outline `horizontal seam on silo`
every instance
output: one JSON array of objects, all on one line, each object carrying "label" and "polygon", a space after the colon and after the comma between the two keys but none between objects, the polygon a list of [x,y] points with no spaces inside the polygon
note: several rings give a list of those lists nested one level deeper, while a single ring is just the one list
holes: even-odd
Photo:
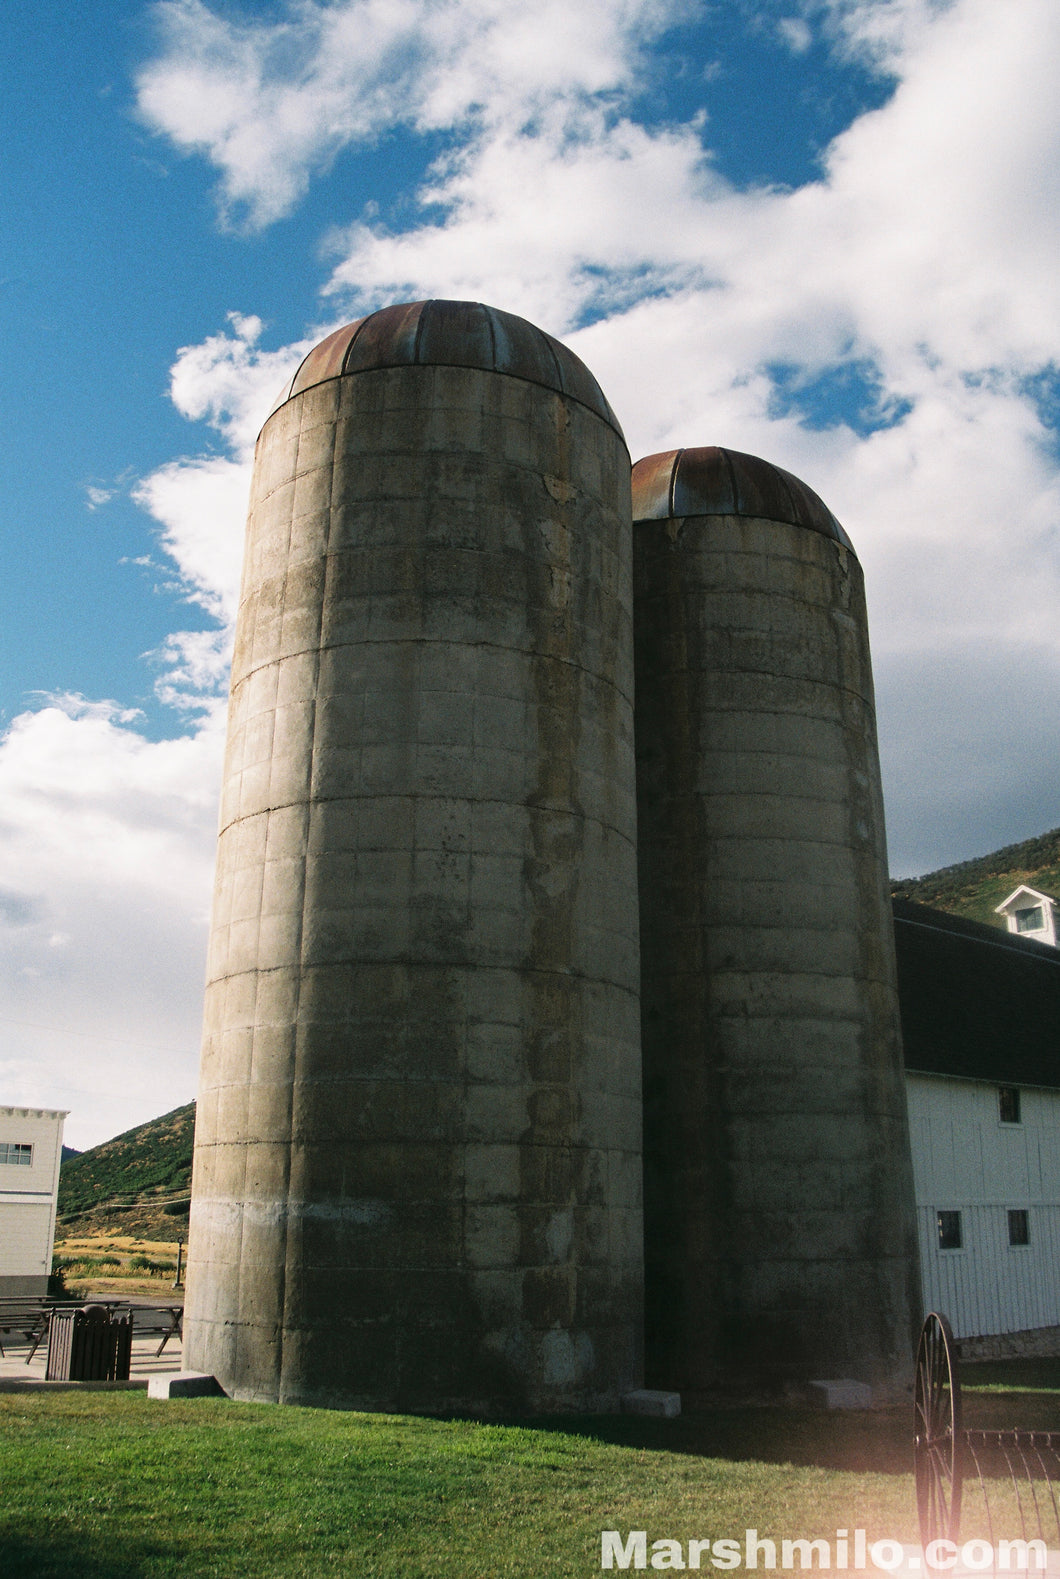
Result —
[{"label": "horizontal seam on silo", "polygon": [[343,378],[357,378],[380,372],[389,372],[404,368],[415,368],[424,372],[437,367],[457,371],[483,373],[491,376],[508,378],[543,389],[562,400],[569,400],[603,422],[619,439],[629,455],[628,444],[617,418],[613,413],[609,415],[567,390],[523,374],[466,364],[441,362],[421,363],[413,361],[381,363],[372,367],[348,373],[341,373],[308,386],[289,398],[267,418],[258,436],[273,418],[289,404],[291,399],[297,399],[326,383],[334,382]]}]

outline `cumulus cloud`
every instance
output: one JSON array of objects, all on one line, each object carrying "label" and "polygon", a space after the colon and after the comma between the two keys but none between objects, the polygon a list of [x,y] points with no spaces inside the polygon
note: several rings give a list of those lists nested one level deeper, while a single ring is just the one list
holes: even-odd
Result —
[{"label": "cumulus cloud", "polygon": [[220,707],[181,738],[151,742],[138,731],[136,715],[116,704],[63,696],[15,719],[0,742],[0,863],[6,878],[0,905],[0,1022],[4,1029],[0,1074],[6,1102],[54,1107],[57,1089],[74,1112],[67,1137],[73,1145],[92,1143],[194,1095],[223,727]]},{"label": "cumulus cloud", "polygon": [[[423,189],[424,221],[398,234],[364,223],[347,231],[327,291],[356,308],[389,295],[455,294],[498,300],[566,335],[596,371],[621,417],[635,454],[674,444],[719,441],[768,455],[807,477],[849,525],[869,575],[888,785],[898,867],[927,866],[1056,822],[1060,811],[1034,729],[1012,739],[1009,696],[997,673],[1023,673],[1030,638],[1043,702],[1060,653],[1051,623],[1059,589],[1057,439],[1039,389],[1053,390],[1060,353],[1060,285],[1053,264],[1060,242],[1060,123],[1051,86],[1060,52],[1060,12],[1043,0],[1002,15],[990,1],[828,6],[833,38],[895,76],[895,91],[883,107],[856,120],[829,148],[823,178],[793,191],[733,191],[709,164],[709,125],[658,129],[583,110],[572,138],[570,113],[468,140]],[[995,774],[1009,787],[1012,823],[991,837],[983,815],[971,820],[961,738],[1009,743]],[[819,429],[798,391],[852,370],[865,375],[870,408],[861,422]],[[929,721],[919,697],[925,668],[948,705]],[[928,777],[932,815],[917,815]]]},{"label": "cumulus cloud", "polygon": [[219,432],[238,457],[249,460],[260,428],[289,381],[297,364],[331,325],[310,334],[302,343],[269,352],[259,346],[263,325],[258,316],[229,312],[229,330],[208,337],[203,343],[180,348],[171,373],[170,394],[176,408],[190,420],[207,422]]},{"label": "cumulus cloud", "polygon": [[[680,126],[643,123],[630,110],[644,43],[682,14],[672,5],[568,3],[536,35],[552,41],[544,55],[496,3],[302,6],[281,23],[221,21],[197,2],[166,7],[166,26],[190,46],[160,58],[141,78],[141,111],[180,145],[201,147],[220,169],[227,202],[244,201],[259,223],[280,210],[338,145],[373,135],[397,115],[415,129],[447,125],[461,132],[418,189],[419,216],[399,231],[366,217],[327,238],[334,265],[323,295],[341,319],[388,300],[440,295],[491,300],[566,336],[602,379],[636,454],[678,443],[722,442],[767,455],[801,474],[826,497],[852,531],[869,576],[886,753],[898,865],[926,865],[968,853],[965,780],[941,770],[945,730],[994,739],[1007,705],[996,666],[1020,665],[1031,632],[1041,677],[1058,656],[1051,620],[1059,584],[1056,439],[1040,392],[1053,390],[1060,356],[1060,288],[1053,263],[1060,243],[1060,123],[1052,87],[1060,51],[1060,12],[1047,0],[1002,9],[992,0],[819,0],[756,8],[798,52],[819,28],[835,52],[890,77],[894,90],[883,107],[860,116],[828,148],[821,178],[793,190],[734,189],[711,161],[709,117]],[[247,374],[265,370],[253,319],[183,355],[173,391],[185,410],[245,443]],[[251,88],[226,110],[231,135],[189,107],[216,70],[237,50]],[[999,841],[1059,819],[1027,735],[1009,746],[1008,783],[1041,783],[1029,824],[999,831]],[[812,396],[830,381],[861,385],[860,410],[821,428]],[[935,762],[933,797],[950,802],[929,839],[912,836],[922,787],[908,764]],[[915,692],[917,665],[927,665],[946,694],[966,697],[929,728]],[[194,471],[160,473],[153,507],[163,517],[165,488],[196,484]],[[270,150],[261,169],[241,161],[243,141]],[[399,95],[376,92],[385,80],[403,84]],[[172,109],[181,83],[187,117]]]},{"label": "cumulus cloud", "polygon": [[238,598],[244,527],[256,434],[304,355],[320,336],[315,333],[301,343],[269,352],[258,346],[263,324],[257,317],[231,312],[228,329],[179,350],[171,372],[170,395],[176,408],[190,420],[208,423],[221,437],[228,453],[180,457],[159,467],[135,486],[132,497],[157,522],[159,545],[174,568],[176,586],[218,622],[215,630],[173,632],[153,656],[161,672],[155,691],[165,704],[184,711],[210,705],[225,689]]},{"label": "cumulus cloud", "polygon": [[400,122],[422,132],[472,123],[522,121],[561,98],[598,94],[626,87],[637,48],[689,7],[674,0],[542,0],[531,10],[514,9],[507,0],[307,0],[289,6],[283,20],[218,15],[198,0],[165,0],[156,7],[163,50],[138,76],[138,107],[145,122],[184,151],[203,153],[220,172],[222,213],[257,229],[291,211],[313,176],[350,144],[368,141]]},{"label": "cumulus cloud", "polygon": [[[159,51],[138,76],[138,112],[161,137],[215,166],[225,221],[258,228],[291,211],[314,177],[344,150],[393,130],[446,133],[444,154],[423,172],[400,229],[354,207],[329,238],[320,320],[298,343],[268,350],[261,320],[247,311],[175,357],[170,394],[182,414],[210,428],[210,445],[161,467],[137,487],[183,590],[212,617],[209,632],[175,632],[159,652],[159,694],[179,711],[183,734],[159,743],[116,704],[54,701],[16,720],[0,743],[0,852],[6,852],[0,920],[13,944],[4,965],[12,1018],[33,1019],[42,983],[62,1034],[98,1035],[85,1104],[108,1071],[127,1067],[125,1035],[189,1052],[156,1057],[174,1083],[146,1099],[151,1113],[190,1091],[220,746],[220,715],[253,437],[301,355],[334,324],[387,301],[440,294],[489,300],[564,336],[600,377],[636,455],[678,444],[721,443],[765,455],[801,475],[828,501],[852,534],[867,573],[894,869],[924,870],[1060,823],[1053,770],[1059,712],[1060,470],[1052,405],[1060,366],[1060,120],[1053,86],[1060,57],[1060,11],[1048,0],[763,0],[752,8],[766,33],[797,54],[819,41],[891,84],[886,102],[851,123],[826,150],[819,178],[796,188],[735,188],[712,157],[710,111],[681,125],[645,119],[639,109],[648,44],[693,10],[681,0],[549,0],[524,15],[505,0],[304,0],[263,12],[162,0]],[[30,1101],[47,1089],[13,1042],[6,1083]]]},{"label": "cumulus cloud", "polygon": [[803,55],[810,49],[813,41],[812,31],[805,18],[796,16],[787,16],[779,19],[777,23],[777,34],[794,55]]}]

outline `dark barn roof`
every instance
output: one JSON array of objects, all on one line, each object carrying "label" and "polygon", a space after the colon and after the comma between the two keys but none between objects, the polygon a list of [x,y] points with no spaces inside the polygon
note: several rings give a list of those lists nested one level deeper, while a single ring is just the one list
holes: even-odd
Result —
[{"label": "dark barn roof", "polygon": [[1060,949],[904,900],[893,900],[900,1006],[906,1066],[910,1071],[991,1081],[996,1083],[1060,1088]]}]

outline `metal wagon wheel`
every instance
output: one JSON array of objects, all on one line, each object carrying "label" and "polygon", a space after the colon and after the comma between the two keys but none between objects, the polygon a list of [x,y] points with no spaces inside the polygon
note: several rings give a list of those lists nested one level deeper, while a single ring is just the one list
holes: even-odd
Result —
[{"label": "metal wagon wheel", "polygon": [[932,1311],[923,1325],[917,1356],[915,1386],[915,1475],[920,1534],[923,1547],[940,1538],[958,1542],[961,1510],[963,1433],[960,1388],[953,1335],[946,1317]]}]

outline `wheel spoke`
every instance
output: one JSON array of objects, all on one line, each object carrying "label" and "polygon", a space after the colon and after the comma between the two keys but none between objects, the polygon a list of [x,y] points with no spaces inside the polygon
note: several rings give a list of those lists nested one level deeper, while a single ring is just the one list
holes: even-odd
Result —
[{"label": "wheel spoke", "polygon": [[961,1494],[960,1450],[963,1442],[960,1421],[960,1395],[951,1334],[946,1319],[933,1312],[924,1324],[917,1356],[914,1403],[916,1492],[922,1544],[944,1537],[954,1540],[958,1535]]}]

